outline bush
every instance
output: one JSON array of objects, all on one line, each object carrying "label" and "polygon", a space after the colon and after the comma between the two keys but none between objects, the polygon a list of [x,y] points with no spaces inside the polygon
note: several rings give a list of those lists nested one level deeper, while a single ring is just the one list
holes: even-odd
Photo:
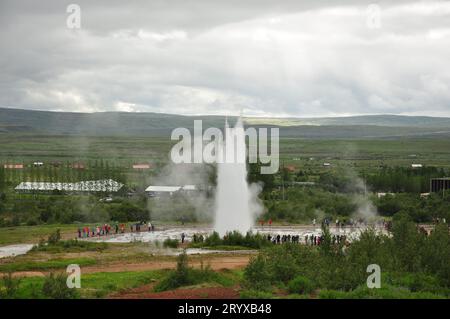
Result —
[{"label": "bush", "polygon": [[434,293],[439,292],[445,292],[446,289],[440,286],[438,278],[435,276],[422,273],[414,273],[398,274],[394,275],[389,272],[386,276],[386,280],[387,284],[401,287],[409,289],[412,292],[430,292]]},{"label": "bush", "polygon": [[0,299],[12,299],[16,297],[17,291],[20,283],[20,279],[17,279],[12,277],[12,273],[7,273],[9,274],[4,274],[1,282],[2,284],[0,287]]},{"label": "bush", "polygon": [[292,279],[300,273],[299,261],[296,257],[296,255],[301,248],[303,248],[298,245],[294,244],[282,244],[279,250],[277,246],[276,246],[269,250],[269,269],[273,282],[279,282],[286,283]]},{"label": "bush", "polygon": [[50,234],[50,236],[48,238],[47,243],[50,245],[55,244],[59,242],[61,238],[60,230],[58,228],[54,233]]},{"label": "bush", "polygon": [[223,243],[218,233],[214,231],[212,234],[206,237],[204,242],[205,244],[205,246],[215,246],[222,245]]},{"label": "bush", "polygon": [[321,290],[320,290],[318,295],[319,299],[346,299],[346,293],[342,291],[323,289]]},{"label": "bush", "polygon": [[257,290],[243,290],[242,292],[241,290],[240,297],[242,299],[269,299],[273,298],[273,294],[270,292],[263,291]]},{"label": "bush", "polygon": [[77,293],[76,293],[75,289],[71,289],[67,287],[67,276],[63,273],[55,275],[51,273],[45,278],[42,290],[42,294],[46,297],[52,299],[73,299],[77,297]]},{"label": "bush", "polygon": [[221,246],[240,247],[246,247],[250,248],[259,249],[272,244],[263,236],[259,234],[253,234],[249,231],[244,237],[239,231],[235,231],[231,232],[228,232],[222,239],[217,232],[213,232],[212,234],[206,237],[203,243],[196,243],[192,246],[197,247],[217,247]]},{"label": "bush", "polygon": [[71,239],[73,240],[59,241],[53,244],[47,244],[42,241],[38,245],[33,246],[32,251],[37,251],[56,252],[54,253],[63,252],[71,252],[94,251],[101,251],[105,250],[108,246],[108,244],[104,242],[97,242],[79,241],[76,239]]},{"label": "bush", "polygon": [[247,266],[244,271],[245,286],[254,290],[269,290],[271,283],[271,277],[268,268],[267,261],[264,256],[260,254],[260,255],[252,258]]},{"label": "bush", "polygon": [[176,239],[172,239],[168,238],[164,240],[163,245],[164,248],[177,248],[179,244],[179,241]]},{"label": "bush", "polygon": [[298,276],[291,280],[288,284],[288,289],[290,293],[304,294],[308,294],[314,291],[315,287],[314,283],[309,279],[303,276]]},{"label": "bush", "polygon": [[178,256],[177,262],[177,266],[176,270],[169,273],[167,277],[160,281],[155,287],[155,291],[157,292],[175,289],[179,287],[193,285],[205,282],[214,281],[218,281],[219,279],[216,273],[215,273],[208,267],[201,267],[201,269],[193,269],[188,266],[188,256],[184,250],[183,253]]},{"label": "bush", "polygon": [[27,220],[26,225],[29,226],[35,226],[39,224],[39,222],[37,218],[31,217]]}]

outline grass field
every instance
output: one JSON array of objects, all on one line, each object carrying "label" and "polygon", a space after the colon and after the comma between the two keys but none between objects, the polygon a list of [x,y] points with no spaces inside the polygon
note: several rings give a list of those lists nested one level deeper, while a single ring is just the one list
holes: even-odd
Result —
[{"label": "grass field", "polygon": [[[324,160],[331,161],[337,164],[352,163],[356,166],[363,167],[379,166],[380,164],[391,165],[408,165],[418,162],[428,165],[434,165],[446,167],[450,167],[450,139],[412,139],[408,138],[390,139],[339,139],[333,140],[289,138],[280,138],[280,158],[285,164],[312,165],[321,166]],[[94,161],[98,159],[108,160],[120,166],[130,167],[132,162],[167,162],[171,146],[176,142],[167,138],[111,137],[85,137],[20,135],[0,134],[0,161],[23,162],[30,164],[35,161],[66,161],[89,160]]]}]

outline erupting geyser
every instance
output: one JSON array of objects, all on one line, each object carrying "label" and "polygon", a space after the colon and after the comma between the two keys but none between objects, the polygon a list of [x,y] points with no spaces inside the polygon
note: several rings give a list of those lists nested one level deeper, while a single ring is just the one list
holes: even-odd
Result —
[{"label": "erupting geyser", "polygon": [[230,128],[227,121],[225,127],[225,137],[223,142],[219,141],[217,154],[218,158],[218,170],[216,196],[215,219],[215,230],[222,236],[229,231],[238,231],[244,234],[252,228],[254,219],[252,209],[252,204],[255,200],[254,195],[249,186],[247,180],[246,152],[245,135],[241,118],[239,118],[234,128]]}]

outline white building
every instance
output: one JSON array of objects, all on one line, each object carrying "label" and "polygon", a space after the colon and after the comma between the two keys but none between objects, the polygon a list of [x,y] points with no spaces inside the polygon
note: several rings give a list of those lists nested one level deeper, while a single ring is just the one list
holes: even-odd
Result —
[{"label": "white building", "polygon": [[167,196],[171,196],[177,192],[181,190],[181,186],[150,186],[146,188],[145,192],[151,197]]},{"label": "white building", "polygon": [[151,197],[167,196],[171,196],[179,192],[188,193],[190,193],[198,190],[196,185],[173,186],[159,186],[153,185],[155,186],[150,186],[146,188],[145,192]]}]

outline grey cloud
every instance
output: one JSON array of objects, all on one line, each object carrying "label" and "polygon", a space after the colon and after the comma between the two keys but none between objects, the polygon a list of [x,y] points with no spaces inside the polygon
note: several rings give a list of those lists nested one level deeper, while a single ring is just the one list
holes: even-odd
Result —
[{"label": "grey cloud", "polygon": [[[202,1],[193,1],[4,1],[0,5],[0,106],[69,111],[152,111],[189,114],[237,113],[242,109],[249,115],[311,116],[380,113],[450,115],[449,90],[450,70],[447,61],[450,51],[450,2],[381,1],[382,28],[374,30],[367,28],[365,10],[367,5],[359,1],[344,1],[338,6],[335,1]],[[74,31],[65,27],[66,5],[77,2],[82,8],[82,29]]]}]

